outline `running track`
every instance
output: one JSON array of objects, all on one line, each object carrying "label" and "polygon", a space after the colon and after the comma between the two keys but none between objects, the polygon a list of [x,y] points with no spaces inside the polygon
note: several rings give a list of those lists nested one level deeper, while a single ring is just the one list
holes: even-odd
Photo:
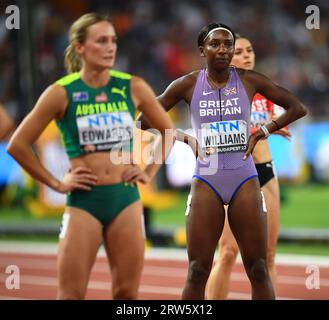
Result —
[{"label": "running track", "polygon": [[[56,246],[47,244],[0,242],[0,300],[7,299],[41,299],[50,300],[55,299],[57,282],[56,273]],[[278,281],[277,299],[329,299],[329,257],[278,255],[277,259]],[[148,300],[179,300],[185,279],[187,270],[186,251],[173,249],[146,249],[146,259],[139,294],[139,299]],[[106,260],[103,250],[100,250],[96,263],[93,267],[86,299],[111,299],[110,284],[111,279]],[[233,271],[229,298],[242,300],[250,299],[250,286],[241,264],[240,259]],[[20,289],[10,290],[6,288],[6,280],[8,276],[5,269],[12,264],[18,266],[20,271]],[[307,289],[306,280],[310,275],[307,271],[307,266],[318,266],[320,289]]]}]

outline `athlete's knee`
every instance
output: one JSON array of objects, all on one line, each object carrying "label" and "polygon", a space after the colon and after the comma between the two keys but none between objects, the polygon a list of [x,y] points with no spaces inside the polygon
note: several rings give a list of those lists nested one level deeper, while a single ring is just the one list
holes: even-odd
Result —
[{"label": "athlete's knee", "polygon": [[189,263],[188,278],[189,281],[198,285],[206,282],[210,272],[211,266],[209,267],[206,266],[200,262],[194,260]]},{"label": "athlete's knee", "polygon": [[61,288],[59,288],[57,295],[57,299],[60,300],[83,300],[85,297],[85,291],[74,288],[67,289]]},{"label": "athlete's knee", "polygon": [[275,250],[268,249],[267,256],[267,265],[268,269],[274,268],[275,264],[275,257],[276,253]]},{"label": "athlete's knee", "polygon": [[219,261],[222,266],[230,267],[234,265],[238,252],[238,248],[237,248],[233,246],[224,246],[220,249],[221,251]]},{"label": "athlete's knee", "polygon": [[114,287],[113,290],[113,299],[116,300],[136,300],[137,298],[138,292],[138,288],[134,288],[128,283],[124,284],[122,284]]},{"label": "athlete's knee", "polygon": [[268,272],[267,265],[265,259],[261,258],[257,258],[251,263],[247,264],[246,269],[246,271],[252,283],[253,282],[262,282],[267,281],[269,274],[268,276]]}]

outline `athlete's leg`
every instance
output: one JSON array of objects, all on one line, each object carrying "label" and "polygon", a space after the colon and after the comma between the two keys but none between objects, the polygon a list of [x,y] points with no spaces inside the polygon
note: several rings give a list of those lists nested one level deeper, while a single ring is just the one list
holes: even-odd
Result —
[{"label": "athlete's leg", "polygon": [[280,201],[278,180],[275,178],[273,178],[263,186],[262,189],[265,198],[268,215],[267,213],[268,225],[268,240],[267,259],[267,263],[270,276],[275,289],[276,283],[276,277],[275,256],[279,230],[280,216]]},{"label": "athlete's leg", "polygon": [[259,183],[257,177],[249,180],[241,186],[229,207],[228,218],[231,229],[238,243],[246,272],[250,280],[252,288],[252,299],[274,299],[275,297],[270,277],[269,276],[266,259],[267,257],[267,222],[266,215],[263,211]]},{"label": "athlete's leg", "polygon": [[206,184],[200,180],[194,179],[191,186],[191,197],[190,209],[188,213],[186,222],[187,242],[187,247],[189,263],[187,279],[182,294],[182,299],[204,299],[206,282],[208,278],[212,265],[215,249],[223,228],[225,217],[225,212],[221,201],[212,189]]},{"label": "athlete's leg", "polygon": [[230,277],[239,249],[236,241],[233,235],[227,220],[226,218],[222,234],[219,241],[219,255],[218,260],[215,265],[212,269],[207,284],[207,298],[213,300],[226,299],[229,291]]},{"label": "athlete's leg", "polygon": [[110,263],[112,276],[112,290],[114,299],[137,299],[144,258],[144,238],[142,222],[143,207],[139,200],[131,204],[121,211],[117,216],[107,227],[104,232],[104,242],[107,255]]},{"label": "athlete's leg", "polygon": [[83,299],[85,296],[90,273],[92,267],[95,261],[98,249],[102,239],[102,225],[97,219],[85,211],[77,208],[67,207],[63,222],[62,231],[60,235],[59,249],[57,261],[59,285],[57,296],[58,299]]}]

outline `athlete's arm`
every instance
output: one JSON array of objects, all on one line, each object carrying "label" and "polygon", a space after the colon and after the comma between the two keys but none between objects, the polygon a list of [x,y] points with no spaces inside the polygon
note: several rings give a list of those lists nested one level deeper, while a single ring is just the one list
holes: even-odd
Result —
[{"label": "athlete's arm", "polygon": [[290,131],[285,128],[281,128],[281,129],[275,131],[272,133],[280,136],[281,136],[289,141],[290,141],[292,136]]},{"label": "athlete's arm", "polygon": [[14,126],[14,123],[12,119],[6,111],[3,106],[0,105],[0,140],[1,140],[6,137],[10,130],[12,130]]},{"label": "athlete's arm", "polygon": [[47,88],[40,97],[33,109],[25,118],[14,133],[9,142],[7,149],[8,153],[32,176],[39,181],[59,192],[65,193],[71,191],[75,188],[79,188],[89,190],[87,185],[94,184],[91,177],[89,177],[90,170],[86,168],[77,168],[68,175],[63,182],[56,179],[41,163],[33,151],[32,146],[50,122],[54,119],[60,118],[64,113],[68,103],[68,99],[64,88],[55,84]]},{"label": "athlete's arm", "polygon": [[[171,110],[176,104],[182,100],[188,103],[190,103],[198,72],[193,72],[189,74],[179,78],[173,81],[160,96],[157,97],[157,99],[164,109],[167,111]],[[144,117],[143,112],[138,116],[137,120],[141,122],[141,129],[145,130],[152,127],[148,121],[147,117]]]},{"label": "athlete's arm", "polygon": [[[169,116],[157,100],[154,92],[150,86],[141,78],[133,76],[131,82],[132,99],[136,107],[143,115],[152,128],[156,129],[160,132],[161,136],[157,138],[154,155],[153,164],[147,166],[144,171],[152,178],[156,173],[168,155],[174,143],[174,126]],[[137,176],[138,172],[134,169],[129,169],[123,177],[125,181],[131,182],[135,182],[138,180],[145,183],[149,179],[141,177],[139,180]]]},{"label": "athlete's arm", "polygon": [[245,76],[248,82],[252,84],[255,90],[274,103],[283,107],[286,111],[280,116],[275,120],[278,126],[278,128],[275,123],[270,123],[267,127],[270,133],[276,130],[280,129],[302,117],[307,114],[306,108],[299,99],[287,90],[273,83],[270,79],[263,75],[254,71],[248,71]]},{"label": "athlete's arm", "polygon": [[[246,81],[254,91],[254,95],[257,91],[258,92],[271,101],[277,105],[284,106],[285,112],[273,122],[266,124],[267,130],[271,133],[284,127],[302,117],[306,115],[307,111],[305,106],[300,102],[300,100],[287,90],[274,84],[270,79],[263,75],[254,71],[249,71],[245,73],[244,77]],[[245,158],[251,153],[257,141],[265,136],[265,133],[260,129],[251,135],[249,140],[248,149],[245,153]]]},{"label": "athlete's arm", "polygon": [[[271,102],[272,106],[271,113],[271,120],[277,121],[275,120],[283,113],[282,110],[282,109],[284,110],[285,109],[281,107],[277,105],[276,105]],[[289,141],[291,141],[291,137],[292,137],[291,133],[288,128],[288,126],[287,126],[273,132],[273,134],[279,135],[283,137]],[[276,111],[279,110],[280,110],[280,112]]]},{"label": "athlete's arm", "polygon": [[[157,97],[157,99],[166,111],[170,110],[178,103],[183,99],[186,103],[190,103],[197,78],[199,71],[196,71],[189,74],[179,78],[173,81],[160,96]],[[175,138],[179,141],[186,143],[190,146],[195,155],[198,156],[198,147],[197,142],[195,138],[188,135],[184,134],[184,132],[175,130]],[[137,118],[138,124],[141,129],[145,130],[153,127],[148,121],[147,117],[141,112]]]},{"label": "athlete's arm", "polygon": [[176,105],[179,101],[183,100],[189,104],[191,100],[194,88],[197,78],[199,71],[195,71],[191,73],[177,79],[171,83],[161,95],[157,97],[158,100],[164,108],[168,111]]},{"label": "athlete's arm", "polygon": [[134,76],[131,83],[131,88],[133,100],[136,107],[143,115],[148,123],[150,123],[151,127],[156,129],[164,134],[165,129],[172,129],[174,128],[173,124],[168,115],[164,109],[157,100],[154,92],[148,84],[142,79],[138,77]]},{"label": "athlete's arm", "polygon": [[179,141],[183,142],[188,145],[191,149],[196,158],[198,158],[198,156],[201,160],[205,160],[207,158],[206,157],[201,148],[196,138],[193,136],[177,128],[175,136],[177,141]]}]

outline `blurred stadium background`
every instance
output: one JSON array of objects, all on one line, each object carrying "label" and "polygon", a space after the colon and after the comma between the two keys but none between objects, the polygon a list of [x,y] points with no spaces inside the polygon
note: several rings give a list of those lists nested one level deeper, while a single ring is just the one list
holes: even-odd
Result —
[{"label": "blurred stadium background", "polygon": [[[172,80],[190,71],[202,67],[202,61],[199,56],[196,41],[199,29],[212,21],[224,22],[238,32],[246,35],[252,40],[257,57],[256,70],[265,74],[297,95],[309,109],[308,116],[291,127],[293,138],[290,143],[281,137],[269,137],[281,185],[282,209],[280,238],[281,250],[329,255],[329,29],[329,1],[279,0],[232,0],[228,1],[200,0],[163,0],[159,1],[143,0],[110,1],[94,0],[20,0],[14,1],[0,0],[0,100],[18,124],[31,108],[42,91],[65,73],[63,65],[63,53],[67,45],[67,34],[70,23],[85,12],[95,11],[109,14],[116,28],[119,39],[118,55],[115,68],[144,77],[159,95]],[[38,237],[56,239],[63,210],[64,197],[33,182],[5,152],[6,142],[0,145],[0,239],[16,238],[27,239]],[[142,193],[146,212],[147,232],[150,243],[154,245],[184,246],[184,219],[185,205],[194,164],[193,156],[188,148],[182,144],[177,143],[170,157],[169,163],[162,169],[153,185],[143,188]],[[67,160],[60,145],[56,129],[51,125],[35,147],[48,168],[60,178],[67,168]],[[16,5],[20,10],[20,30],[10,30],[6,28],[6,8],[10,5]],[[308,16],[305,11],[309,5],[316,5],[320,10],[320,29],[307,30],[305,23]],[[178,128],[190,129],[187,107],[170,113]]]}]

